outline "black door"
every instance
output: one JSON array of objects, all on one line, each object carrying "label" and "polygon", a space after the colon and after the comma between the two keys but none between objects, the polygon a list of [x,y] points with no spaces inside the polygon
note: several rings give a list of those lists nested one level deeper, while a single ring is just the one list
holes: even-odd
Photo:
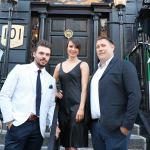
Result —
[{"label": "black door", "polygon": [[77,16],[70,17],[64,16],[66,17],[51,17],[48,19],[47,26],[47,35],[49,40],[52,44],[52,55],[50,61],[50,66],[49,64],[50,69],[50,73],[53,74],[54,69],[57,63],[64,61],[67,57],[66,52],[66,46],[68,38],[67,39],[64,35],[64,32],[68,29],[72,31],[73,33],[73,37],[78,39],[80,41],[81,45],[81,50],[79,56],[80,59],[87,62],[91,69],[92,63],[92,55],[91,50],[93,42],[93,37],[91,36],[92,30],[92,20],[89,18],[84,16],[83,18],[81,17],[75,17]]}]

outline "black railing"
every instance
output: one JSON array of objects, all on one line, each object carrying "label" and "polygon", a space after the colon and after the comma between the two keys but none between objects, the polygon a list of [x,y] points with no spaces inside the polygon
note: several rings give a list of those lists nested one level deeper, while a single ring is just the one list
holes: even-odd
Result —
[{"label": "black railing", "polygon": [[149,81],[148,83],[149,76],[148,78],[149,74],[149,63],[148,61],[150,57],[150,45],[148,43],[140,42],[139,42],[127,56],[127,60],[128,58],[135,66],[137,70],[138,75],[140,83],[141,90],[142,94],[142,99],[140,107],[140,109],[146,111],[150,111],[150,104],[149,87]]}]

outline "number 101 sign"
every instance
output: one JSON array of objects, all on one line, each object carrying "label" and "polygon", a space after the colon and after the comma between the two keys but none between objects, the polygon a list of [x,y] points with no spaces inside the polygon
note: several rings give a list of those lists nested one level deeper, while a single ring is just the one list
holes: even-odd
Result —
[{"label": "number 101 sign", "polygon": [[[24,30],[24,26],[22,25],[12,25],[11,28],[10,44],[10,48],[13,48],[23,45]],[[3,46],[6,46],[7,34],[8,29],[8,25],[3,25],[2,28],[1,43]]]}]

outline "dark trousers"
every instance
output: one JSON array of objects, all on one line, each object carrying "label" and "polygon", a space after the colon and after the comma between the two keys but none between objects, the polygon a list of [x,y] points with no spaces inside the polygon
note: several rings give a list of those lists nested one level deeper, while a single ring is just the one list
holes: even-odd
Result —
[{"label": "dark trousers", "polygon": [[9,129],[7,129],[7,133],[5,139],[5,150],[41,150],[41,147],[43,143],[43,137],[41,136],[39,124],[39,120],[35,120],[37,121],[27,121],[21,125],[19,126],[13,126]]},{"label": "dark trousers", "polygon": [[128,148],[128,142],[131,134],[130,132],[127,136],[122,134],[120,131],[120,129],[116,129],[115,131],[111,131],[107,129],[103,126],[102,125],[101,123],[97,121],[93,121],[91,127],[91,133],[93,146],[94,150],[127,150]]}]

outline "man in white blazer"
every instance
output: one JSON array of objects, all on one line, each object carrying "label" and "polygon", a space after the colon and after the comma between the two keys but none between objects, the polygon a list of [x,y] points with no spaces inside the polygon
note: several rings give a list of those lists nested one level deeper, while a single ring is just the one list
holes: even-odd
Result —
[{"label": "man in white blazer", "polygon": [[[55,105],[55,101],[56,83],[54,78],[46,71],[45,66],[48,62],[51,54],[51,49],[49,44],[46,40],[41,40],[37,45],[36,49],[33,53],[34,60],[31,64],[17,65],[14,68],[9,74],[1,90],[0,95],[0,105],[4,121],[8,127],[7,132],[5,139],[5,150],[40,150],[43,142],[43,139],[46,127],[47,116],[49,120],[49,125],[51,126]],[[41,99],[40,106],[39,115],[37,115],[36,110],[36,87],[37,73],[40,68],[41,95]]]}]

